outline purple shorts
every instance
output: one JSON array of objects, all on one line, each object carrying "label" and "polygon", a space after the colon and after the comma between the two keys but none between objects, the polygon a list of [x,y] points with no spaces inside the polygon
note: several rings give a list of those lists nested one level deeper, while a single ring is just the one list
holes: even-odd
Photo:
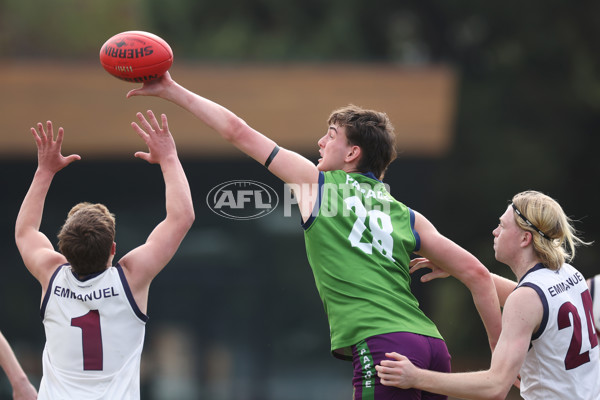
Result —
[{"label": "purple shorts", "polygon": [[352,347],[354,372],[353,382],[354,390],[354,400],[446,400],[447,396],[427,392],[415,389],[402,389],[381,385],[375,368],[385,357],[386,352],[396,352],[405,356],[417,367],[441,372],[451,372],[451,358],[444,340],[406,332],[396,332],[371,337],[361,341]]}]

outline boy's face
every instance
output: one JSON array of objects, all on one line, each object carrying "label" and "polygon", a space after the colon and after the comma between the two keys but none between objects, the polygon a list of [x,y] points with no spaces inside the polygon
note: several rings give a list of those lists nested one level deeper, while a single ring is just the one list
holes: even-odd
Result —
[{"label": "boy's face", "polygon": [[320,156],[317,167],[321,171],[330,171],[343,169],[345,165],[345,158],[351,151],[352,147],[347,140],[345,127],[341,127],[336,124],[332,124],[325,135],[318,141]]},{"label": "boy's face", "polygon": [[511,205],[509,205],[504,213],[500,218],[499,226],[493,231],[494,239],[495,258],[500,262],[510,265],[511,263],[511,256],[518,254],[517,251],[521,244],[525,233],[517,224],[514,217],[514,212]]}]

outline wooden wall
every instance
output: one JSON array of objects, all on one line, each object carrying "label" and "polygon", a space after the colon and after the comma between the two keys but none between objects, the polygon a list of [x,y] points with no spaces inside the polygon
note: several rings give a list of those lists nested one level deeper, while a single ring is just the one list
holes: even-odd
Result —
[{"label": "wooden wall", "polygon": [[[281,145],[311,156],[310,152],[317,152],[316,142],[326,130],[326,120],[333,109],[350,103],[387,112],[397,129],[399,150],[405,154],[428,157],[442,156],[451,147],[456,91],[456,75],[448,68],[412,68],[384,65],[214,65],[185,63],[176,61],[171,70],[172,77],[188,88],[229,108],[258,130],[277,141]],[[127,91],[139,85],[112,78],[98,63],[27,61],[1,61],[0,66],[0,106],[3,128],[0,134],[0,155],[3,159],[35,157],[35,147],[28,129],[37,122],[49,119],[66,129],[65,153],[78,153],[83,157],[104,159],[128,157],[138,150],[143,150],[142,142],[130,127],[136,112],[151,109],[157,113],[166,113],[182,157],[210,157],[235,156],[241,154],[192,116],[170,103],[154,98],[125,98]]]}]

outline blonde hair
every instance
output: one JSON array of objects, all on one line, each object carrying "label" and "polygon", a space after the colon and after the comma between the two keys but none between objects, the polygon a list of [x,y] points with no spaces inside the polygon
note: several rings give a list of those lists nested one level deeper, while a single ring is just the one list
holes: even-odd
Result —
[{"label": "blonde hair", "polygon": [[516,194],[511,201],[516,208],[514,218],[518,226],[522,229],[532,233],[534,251],[546,267],[552,270],[558,270],[565,262],[569,262],[575,257],[576,247],[580,245],[588,245],[592,243],[582,241],[573,225],[573,220],[566,215],[558,202],[550,197],[538,191],[529,190]]}]

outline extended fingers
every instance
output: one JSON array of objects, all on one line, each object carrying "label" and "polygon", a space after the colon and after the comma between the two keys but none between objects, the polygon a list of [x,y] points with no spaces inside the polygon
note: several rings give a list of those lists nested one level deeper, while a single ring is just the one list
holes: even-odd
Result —
[{"label": "extended fingers", "polygon": [[151,125],[153,130],[158,133],[162,131],[162,129],[159,125],[155,115],[154,114],[151,110],[147,110],[147,114]]},{"label": "extended fingers", "polygon": [[131,125],[132,127],[138,135],[139,136],[144,140],[146,141],[148,135],[145,130],[140,127],[136,122],[132,122]]},{"label": "extended fingers", "polygon": [[147,113],[150,119],[150,122],[152,126],[157,133],[168,133],[169,131],[168,126],[168,122],[167,118],[165,114],[161,114],[161,125],[163,126],[159,126],[157,118],[151,110],[148,110]]},{"label": "extended fingers", "polygon": [[62,144],[64,136],[64,130],[61,126],[58,131],[57,137],[56,139],[56,143],[60,146],[62,146]]},{"label": "extended fingers", "polygon": [[450,276],[450,274],[441,269],[435,269],[437,270],[433,270],[430,272],[421,276],[421,282],[427,282],[440,278],[446,278]]},{"label": "extended fingers", "polygon": [[401,360],[407,359],[408,358],[396,352],[388,352],[390,353],[385,353],[385,355],[386,357],[400,361]]},{"label": "extended fingers", "polygon": [[380,363],[376,367],[377,371],[384,372],[391,372],[393,367],[396,366],[398,361],[408,360],[407,357],[395,352],[391,352],[389,353],[385,353],[385,356],[389,359],[382,359]]},{"label": "extended fingers", "polygon": [[386,385],[384,386],[389,386],[393,385],[393,381],[397,376],[393,367],[393,361],[385,360],[380,365],[376,365],[377,376],[379,377],[381,384]]},{"label": "extended fingers", "polygon": [[36,129],[32,127],[30,130],[34,139],[38,145],[41,144],[41,139]]},{"label": "extended fingers", "polygon": [[169,131],[168,124],[167,116],[165,114],[161,114],[162,129],[166,132],[168,132]]},{"label": "extended fingers", "polygon": [[409,263],[409,264],[411,267],[419,264],[425,262],[430,261],[426,258],[422,257],[416,257],[418,258],[411,259]]},{"label": "extended fingers", "polygon": [[395,374],[391,373],[391,370],[385,369],[385,371],[381,369],[377,369],[378,373],[378,376],[381,384],[385,386],[395,386],[396,381],[398,378]]},{"label": "extended fingers", "polygon": [[409,264],[410,267],[409,272],[412,273],[423,268],[428,268],[432,269],[432,265],[433,265],[428,259],[424,258],[417,258],[412,260],[411,260]]},{"label": "extended fingers", "polygon": [[31,131],[32,133],[36,139],[36,141],[44,139],[46,139],[46,134],[42,123],[38,122],[35,129],[32,126]]},{"label": "extended fingers", "polygon": [[[31,127],[31,132],[35,139],[37,143],[52,141],[50,142],[54,142],[54,135],[53,126],[52,122],[48,120],[46,122],[46,126],[44,129],[44,125],[40,122],[37,123],[36,128]],[[64,131],[62,127],[58,130],[58,135],[56,141],[59,144],[61,144],[64,136]]]},{"label": "extended fingers", "polygon": [[151,110],[147,110],[146,114],[148,115],[147,119],[140,111],[136,115],[141,125],[146,133],[149,134],[153,132],[156,133],[161,133],[168,130],[168,125],[166,115],[162,114],[161,117],[162,121],[162,128],[160,127],[155,115]]},{"label": "extended fingers", "polygon": [[[144,115],[140,112],[139,111],[136,115],[139,121],[141,126],[146,133],[149,134],[154,130],[153,128]],[[153,114],[148,113],[149,117],[153,117]]]},{"label": "extended fingers", "polygon": [[[153,128],[146,118],[141,112],[137,112],[136,115],[140,123],[132,122],[131,125],[132,127],[140,137],[146,141],[149,139],[150,134],[156,131],[156,128]],[[153,114],[149,111],[148,115],[152,121],[153,117],[155,123],[156,121]],[[156,125],[157,127],[157,122]]]},{"label": "extended fingers", "polygon": [[54,138],[53,126],[52,122],[48,120],[46,123],[47,134],[50,140],[53,140]]}]

